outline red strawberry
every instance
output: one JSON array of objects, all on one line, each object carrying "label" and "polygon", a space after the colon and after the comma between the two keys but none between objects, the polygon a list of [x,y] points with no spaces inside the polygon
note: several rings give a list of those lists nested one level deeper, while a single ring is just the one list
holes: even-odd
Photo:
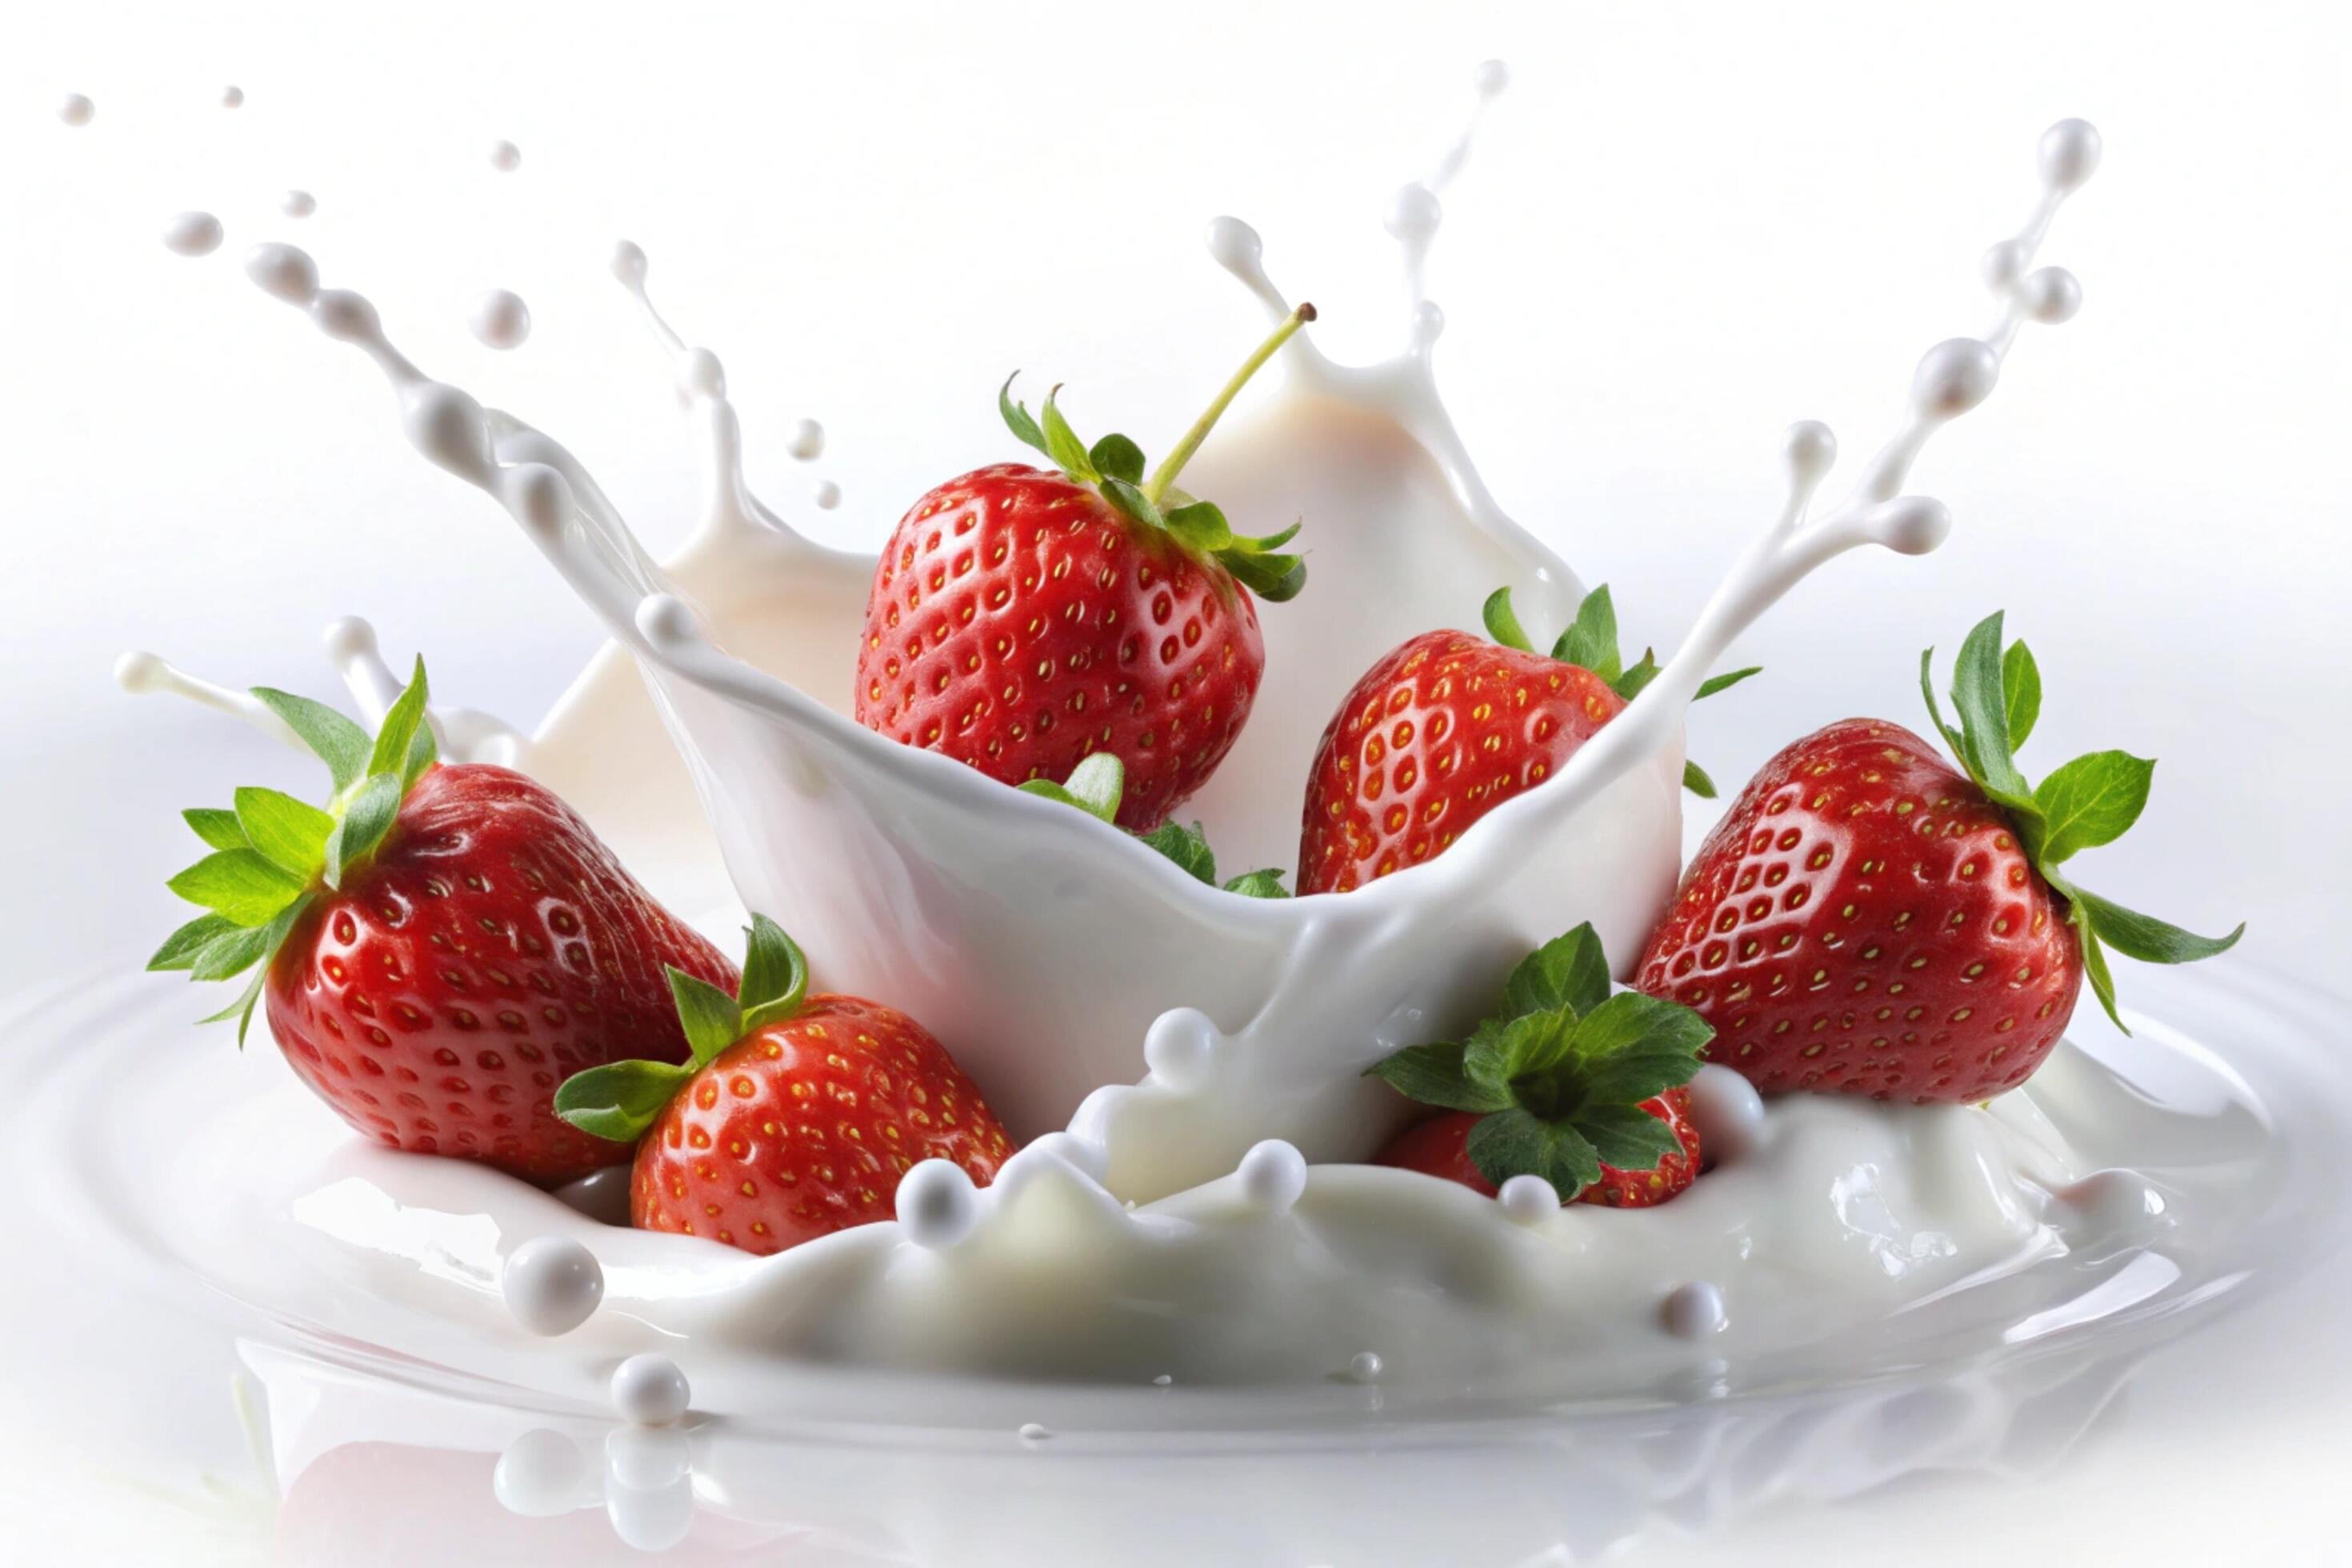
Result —
[{"label": "red strawberry", "polygon": [[1599,940],[1588,923],[1537,951],[1515,968],[1506,983],[1502,1007],[1463,1041],[1408,1047],[1370,1069],[1412,1099],[1448,1111],[1407,1128],[1375,1154],[1375,1162],[1459,1182],[1493,1195],[1512,1175],[1542,1175],[1565,1200],[1643,1207],[1668,1201],[1695,1181],[1702,1154],[1685,1084],[1713,1031],[1688,1008],[1634,992],[1612,994],[1609,967]]},{"label": "red strawberry", "polygon": [[266,995],[270,1029],[299,1076],[358,1131],[396,1149],[479,1160],[531,1181],[557,1184],[614,1163],[610,1147],[556,1119],[551,1103],[557,1084],[581,1068],[642,1054],[684,1059],[688,1044],[669,1007],[665,964],[718,983],[732,980],[732,964],[652,900],[571,809],[539,784],[501,767],[436,763],[423,663],[374,740],[334,710],[278,691],[255,691],[330,763],[337,795],[324,812],[269,789],[239,789],[235,810],[191,810],[186,817],[215,851],[171,881],[173,890],[211,910],[173,933],[149,965],[214,981],[254,970],[244,996],[217,1017],[239,1017],[241,1042],[256,1003]]},{"label": "red strawberry", "polygon": [[674,970],[670,977],[692,1057],[687,1063],[621,1061],[568,1079],[555,1100],[566,1121],[604,1139],[636,1142],[631,1207],[636,1226],[702,1236],[757,1255],[769,1255],[835,1231],[893,1217],[898,1181],[919,1161],[948,1159],[987,1185],[1011,1151],[1006,1133],[949,1054],[919,1023],[888,1006],[852,995],[806,995],[807,972],[801,952],[772,920],[755,915],[739,995]]},{"label": "red strawberry", "polygon": [[1890,723],[1855,719],[1832,725],[1786,748],[1756,776],[1700,849],[1637,969],[1640,988],[1688,1005],[1717,1027],[1711,1054],[1765,1089],[1840,1091],[1927,1103],[1979,1101],[2024,1082],[2063,1036],[2085,976],[2112,1016],[2116,1004],[2102,944],[2150,962],[2182,963],[2224,951],[2239,936],[2206,940],[2081,891],[2057,868],[2071,855],[2120,837],[2145,807],[2153,763],[2116,751],[2076,758],[2029,790],[2012,758],[2039,715],[2041,676],[2023,643],[2003,648],[1998,613],[1973,629],[1959,653],[1954,694],[1962,727],[1945,725],[1922,658],[1928,710],[1966,770],[1955,769],[1918,736]]},{"label": "red strawberry", "polygon": [[879,558],[857,662],[853,711],[860,723],[907,744],[944,752],[1005,784],[1066,777],[1088,754],[1109,751],[1126,763],[1129,784],[1118,826],[1139,831],[1155,826],[1214,773],[1246,722],[1265,667],[1253,592],[1273,603],[1295,597],[1306,579],[1303,561],[1277,552],[1297,528],[1262,539],[1235,536],[1216,507],[1171,489],[1172,481],[1240,387],[1315,311],[1304,304],[1254,354],[1165,462],[1146,480],[1142,451],[1122,435],[1085,447],[1048,396],[1041,424],[1002,391],[999,408],[1016,437],[1051,457],[1059,472],[1006,463],[979,469],[932,489],[904,516]]},{"label": "red strawberry", "polygon": [[[1697,1178],[1701,1152],[1697,1130],[1689,1119],[1689,1090],[1678,1088],[1642,1102],[1639,1109],[1666,1124],[1680,1146],[1680,1152],[1662,1157],[1653,1167],[1627,1171],[1602,1163],[1600,1176],[1570,1200],[1617,1207],[1652,1207],[1679,1194]],[[1471,1111],[1445,1112],[1414,1125],[1394,1137],[1374,1157],[1374,1163],[1412,1170],[1465,1184],[1491,1197],[1499,1188],[1482,1173],[1467,1151],[1469,1135],[1481,1119]]]},{"label": "red strawberry", "polygon": [[[1303,815],[1298,879],[1299,892],[1346,891],[1440,854],[1475,821],[1510,796],[1544,782],[1649,683],[1659,668],[1651,653],[1628,668],[1620,660],[1613,605],[1605,584],[1588,595],[1549,657],[1534,652],[1511,609],[1507,588],[1489,597],[1483,616],[1493,640],[1458,631],[1433,631],[1410,639],[1376,662],[1351,689],[1327,727],[1311,764]],[[1711,695],[1756,672],[1752,668],[1709,680],[1699,694]],[[1702,796],[1715,794],[1707,775],[1691,764],[1685,784]]]}]

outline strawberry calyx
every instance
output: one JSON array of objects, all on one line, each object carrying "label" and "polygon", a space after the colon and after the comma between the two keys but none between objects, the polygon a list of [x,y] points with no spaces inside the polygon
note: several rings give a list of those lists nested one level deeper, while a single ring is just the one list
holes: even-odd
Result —
[{"label": "strawberry calyx", "polygon": [[192,808],[182,816],[211,852],[168,880],[170,890],[207,911],[175,930],[147,963],[149,971],[187,972],[194,982],[224,981],[251,970],[254,975],[236,1001],[203,1022],[236,1019],[241,1047],[272,960],[302,912],[321,891],[336,889],[381,847],[410,787],[437,761],[436,742],[425,714],[429,686],[421,657],[409,684],[392,706],[375,736],[336,709],[270,688],[252,688],[252,693],[329,766],[334,793],[322,809],[270,788],[236,789],[232,808]]},{"label": "strawberry calyx", "polygon": [[2039,721],[2043,687],[2037,662],[2022,639],[2003,646],[2003,613],[1996,611],[1971,629],[1957,655],[1950,695],[1960,723],[1947,723],[1934,687],[1932,647],[1921,653],[1920,685],[1932,721],[1965,773],[2005,814],[2036,871],[2066,902],[2080,941],[2085,976],[2112,1022],[2129,1034],[2119,1016],[2106,948],[2144,962],[2176,965],[2213,956],[2235,945],[2246,929],[2242,922],[2222,938],[2203,937],[2097,897],[2077,887],[2057,868],[2079,851],[2111,843],[2130,828],[2146,810],[2155,763],[2116,749],[2087,753],[2053,769],[2038,785],[2030,784],[2014,760]]},{"label": "strawberry calyx", "polygon": [[[1218,883],[1214,856],[1197,820],[1188,827],[1171,820],[1148,832],[1129,835],[1184,869],[1201,882],[1246,898],[1282,899],[1291,896],[1280,884],[1284,872],[1279,868],[1261,868]],[[1033,779],[1015,787],[1076,808],[1113,826],[1124,794],[1124,764],[1116,754],[1097,752],[1085,758],[1064,783]]]},{"label": "strawberry calyx", "polygon": [[746,957],[735,995],[674,966],[667,966],[668,984],[691,1054],[686,1063],[626,1058],[574,1073],[556,1089],[551,1106],[562,1120],[593,1135],[625,1144],[637,1142],[683,1086],[711,1060],[751,1034],[796,1016],[806,998],[810,976],[803,952],[772,918],[755,913],[746,933]]},{"label": "strawberry calyx", "polygon": [[1049,393],[1037,417],[1010,395],[1014,373],[999,391],[999,412],[1015,437],[1042,453],[1075,482],[1093,487],[1116,509],[1138,524],[1164,531],[1196,558],[1213,562],[1263,600],[1277,604],[1296,597],[1307,580],[1304,558],[1280,551],[1299,531],[1299,523],[1265,537],[1235,534],[1220,509],[1174,488],[1175,479],[1233,400],[1260,368],[1305,324],[1318,319],[1314,305],[1302,303],[1257,347],[1160,465],[1146,477],[1146,456],[1135,442],[1122,434],[1110,434],[1089,446],[1076,434],[1057,406],[1058,384]]},{"label": "strawberry calyx", "polygon": [[1406,1047],[1367,1069],[1419,1103],[1479,1115],[1465,1149],[1481,1173],[1497,1186],[1519,1173],[1543,1176],[1567,1202],[1601,1178],[1603,1164],[1628,1172],[1650,1169],[1682,1149],[1672,1127],[1642,1107],[1643,1102],[1689,1081],[1716,1031],[1688,1006],[1632,990],[1614,994],[1601,942],[1589,922],[1546,944],[1519,963],[1506,980],[1502,1008],[1478,1025],[1465,1040]]},{"label": "strawberry calyx", "polygon": [[[1609,587],[1601,584],[1580,600],[1568,627],[1564,628],[1549,650],[1549,658],[1584,668],[1599,678],[1622,700],[1631,702],[1661,671],[1653,648],[1646,647],[1635,664],[1625,666],[1620,652],[1616,617]],[[1512,608],[1510,589],[1503,586],[1487,597],[1481,616],[1488,634],[1498,643],[1526,653],[1537,651]],[[1749,667],[1708,678],[1698,689],[1692,700],[1706,700],[1760,672],[1762,667]],[[1715,799],[1719,792],[1709,775],[1696,763],[1685,760],[1683,785],[1701,798]]]}]

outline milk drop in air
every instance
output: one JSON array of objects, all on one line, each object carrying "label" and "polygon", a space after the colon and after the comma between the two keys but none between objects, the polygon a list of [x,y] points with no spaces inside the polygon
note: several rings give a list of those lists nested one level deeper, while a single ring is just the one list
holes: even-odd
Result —
[{"label": "milk drop in air", "polygon": [[89,124],[95,115],[95,106],[91,99],[80,93],[70,93],[61,100],[57,110],[58,119],[68,126],[79,128]]},{"label": "milk drop in air", "polygon": [[467,321],[472,334],[486,346],[499,350],[512,350],[526,342],[532,323],[527,304],[517,294],[502,289],[486,291],[477,302]]},{"label": "milk drop in air", "polygon": [[189,211],[176,215],[165,226],[162,238],[166,247],[178,255],[194,258],[208,255],[218,247],[225,237],[220,219],[208,212]]}]

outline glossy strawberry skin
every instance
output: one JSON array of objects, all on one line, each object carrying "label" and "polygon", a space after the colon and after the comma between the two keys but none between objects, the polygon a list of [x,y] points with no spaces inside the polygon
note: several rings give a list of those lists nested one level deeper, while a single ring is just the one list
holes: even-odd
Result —
[{"label": "glossy strawberry skin", "polygon": [[986,1185],[1011,1152],[1008,1136],[943,1047],[914,1020],[885,1005],[854,996],[822,994],[809,997],[791,1018],[756,1030],[710,1060],[671,1100],[638,1144],[631,1188],[635,1226],[701,1237],[764,1256],[838,1230],[892,1218],[897,1184],[913,1164],[933,1157],[950,1161]]},{"label": "glossy strawberry skin", "polygon": [[1324,732],[1312,763],[1303,814],[1298,882],[1300,893],[1346,891],[1440,854],[1481,816],[1512,795],[1544,781],[1626,704],[1592,671],[1460,631],[1434,631],[1411,638],[1376,662],[1350,690]]},{"label": "glossy strawberry skin", "polygon": [[[1690,1185],[1700,1171],[1702,1152],[1698,1131],[1689,1117],[1689,1090],[1678,1088],[1643,1102],[1642,1109],[1669,1124],[1681,1147],[1681,1153],[1666,1155],[1654,1169],[1629,1171],[1603,1164],[1601,1177],[1571,1201],[1617,1207],[1648,1207],[1669,1201]],[[1498,1190],[1473,1163],[1465,1148],[1469,1133],[1481,1117],[1473,1111],[1446,1112],[1414,1124],[1397,1135],[1375,1155],[1374,1163],[1416,1171],[1463,1184],[1492,1197]]]},{"label": "glossy strawberry skin", "polygon": [[439,764],[417,779],[378,852],[338,890],[320,890],[272,961],[264,994],[271,1030],[298,1075],[359,1131],[396,1149],[478,1160],[538,1184],[559,1184],[615,1163],[615,1148],[556,1119],[550,1103],[556,1086],[576,1070],[629,1058],[684,1061],[688,1050],[663,969],[667,963],[732,991],[735,967],[709,943],[671,917],[634,880],[578,816],[543,786],[513,771],[484,764]]},{"label": "glossy strawberry skin", "polygon": [[1005,463],[977,470],[931,490],[904,516],[878,561],[856,667],[854,713],[859,723],[905,743],[946,753],[1005,784],[1066,777],[1083,758],[1100,750],[1119,756],[1128,775],[1118,826],[1149,830],[1204,784],[1223,759],[1245,723],[1265,668],[1263,640],[1253,599],[1220,565],[1191,556],[1167,533],[1132,522],[1096,492],[1058,473]]},{"label": "glossy strawberry skin", "polygon": [[1917,735],[1884,721],[1847,720],[1795,742],[1766,764],[1705,842],[1636,968],[1639,988],[1691,1005],[1717,1029],[1708,1056],[1744,1073],[1764,1091],[1841,1091],[1922,1103],[1978,1101],[2021,1084],[2059,1041],[2083,983],[2079,941],[2062,903],[2031,865],[2004,814]]}]

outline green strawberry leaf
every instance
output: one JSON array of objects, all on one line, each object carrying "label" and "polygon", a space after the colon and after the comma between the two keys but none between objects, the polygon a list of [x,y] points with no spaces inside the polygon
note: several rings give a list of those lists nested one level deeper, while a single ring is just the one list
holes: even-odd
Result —
[{"label": "green strawberry leaf", "polygon": [[1617,623],[1609,587],[1604,584],[1596,587],[1580,603],[1573,621],[1557,641],[1551,652],[1552,658],[1590,670],[1605,683],[1613,683],[1623,672],[1619,649]]},{"label": "green strawberry leaf", "polygon": [[1485,1115],[1470,1131],[1465,1151],[1486,1179],[1498,1186],[1517,1174],[1543,1176],[1565,1200],[1600,1179],[1601,1160],[1589,1139],[1567,1122],[1543,1121],[1524,1109],[1516,1107]]},{"label": "green strawberry leaf", "polygon": [[1122,479],[1106,479],[1097,485],[1098,491],[1122,513],[1139,524],[1156,529],[1166,527],[1166,521],[1154,502],[1138,487]]},{"label": "green strawberry leaf", "polygon": [[1091,464],[1086,444],[1080,439],[1057,408],[1056,400],[1060,388],[1057,384],[1050,393],[1041,408],[1045,449],[1055,464],[1075,481],[1083,484],[1095,484],[1102,479]]},{"label": "green strawberry leaf", "polygon": [[243,786],[235,792],[235,817],[242,839],[271,864],[307,883],[321,868],[327,838],[335,830],[336,820],[326,812],[275,790]]},{"label": "green strawberry leaf", "polygon": [[1022,791],[1075,807],[1105,823],[1114,823],[1124,788],[1124,765],[1115,754],[1097,752],[1083,759],[1066,784],[1043,779],[1028,781],[1015,787]]},{"label": "green strawberry leaf", "polygon": [[[1222,510],[1212,502],[1197,500],[1164,512],[1163,522],[1168,531],[1196,553],[1213,555],[1234,545],[1234,536]],[[1244,553],[1263,553],[1254,548]]]},{"label": "green strawberry leaf", "polygon": [[379,773],[368,775],[344,805],[342,816],[329,836],[322,851],[322,877],[330,889],[340,889],[344,876],[380,845],[394,825],[403,795],[402,782],[397,774]]},{"label": "green strawberry leaf", "polygon": [[[387,713],[373,746],[367,770],[369,775],[392,774],[405,787],[433,759],[433,744],[426,710],[428,697],[427,679],[422,657],[415,661],[411,681]],[[424,752],[421,761],[418,755],[420,734]]]},{"label": "green strawberry leaf", "polygon": [[2179,964],[2215,956],[2236,945],[2246,929],[2242,922],[2222,938],[2204,937],[2126,908],[2077,889],[2065,889],[2079,914],[2087,910],[2092,926],[2107,945],[2129,957],[2147,963]]},{"label": "green strawberry leaf", "polygon": [[1009,376],[999,392],[999,413],[1015,438],[1050,458],[1051,455],[1045,435],[1024,405],[1011,398],[1010,387],[1019,374],[1017,371]]},{"label": "green strawberry leaf", "polygon": [[146,968],[154,972],[173,972],[192,970],[204,949],[216,938],[250,928],[240,927],[218,913],[207,911],[173,931],[149,960]]},{"label": "green strawberry leaf", "polygon": [[1501,1018],[1508,1019],[1564,1009],[1581,1018],[1607,1001],[1611,991],[1611,974],[1602,946],[1590,921],[1537,949],[1513,968],[1506,982]]},{"label": "green strawberry leaf", "polygon": [[1214,885],[1216,879],[1214,857],[1198,822],[1188,827],[1171,820],[1139,837],[1143,843],[1174,863],[1200,882]]},{"label": "green strawberry leaf", "polygon": [[265,966],[255,971],[251,979],[236,999],[226,1007],[199,1020],[200,1024],[223,1022],[235,1018],[237,1022],[237,1045],[241,1050],[247,1037],[251,1018],[264,989],[268,972]]},{"label": "green strawberry leaf", "polygon": [[745,1035],[790,1017],[799,1009],[808,988],[809,972],[803,952],[780,925],[763,914],[754,913],[751,927],[746,931],[746,957],[736,998],[741,1010],[740,1029]]},{"label": "green strawberry leaf", "polygon": [[555,1091],[552,1107],[562,1120],[593,1135],[617,1142],[633,1143],[641,1138],[696,1068],[690,1066],[635,1059],[618,1061],[584,1070],[567,1079]]},{"label": "green strawberry leaf", "polygon": [[1636,1104],[1688,1081],[1699,1064],[1701,1051],[1714,1035],[1713,1027],[1688,1006],[1631,990],[1612,994],[1580,1019],[1564,1041],[1585,1102]]},{"label": "green strawberry leaf", "polygon": [[[1612,686],[1617,695],[1629,703],[1654,680],[1661,669],[1653,649],[1645,647],[1641,658],[1623,671]],[[1704,686],[1694,700],[1711,694]],[[1740,674],[1757,673],[1752,669]]]},{"label": "green strawberry leaf", "polygon": [[1270,603],[1285,603],[1298,596],[1307,580],[1307,564],[1300,556],[1226,550],[1216,556],[1236,580],[1262,600]]},{"label": "green strawberry leaf", "polygon": [[[1748,667],[1743,668],[1710,677],[1700,685],[1694,696],[1694,701],[1710,698],[1761,672],[1761,667]],[[1644,660],[1648,660],[1651,657],[1645,650]]]},{"label": "green strawberry leaf", "polygon": [[2113,977],[2094,920],[2078,901],[2074,911],[2086,979],[2102,1007],[2118,1030],[2126,1035],[2131,1033],[2120,1016]]},{"label": "green strawberry leaf", "polygon": [[1136,443],[1124,435],[1112,432],[1095,443],[1088,452],[1089,464],[1102,478],[1118,479],[1130,485],[1140,484],[1146,465],[1144,454]]},{"label": "green strawberry leaf", "polygon": [[2021,639],[2010,645],[2002,659],[2002,684],[2006,731],[2011,753],[2022,748],[2033,730],[2039,716],[2042,691],[2042,679],[2037,662],[2026,644]]},{"label": "green strawberry leaf", "polygon": [[1569,1123],[1593,1149],[1601,1162],[1618,1170],[1654,1169],[1664,1158],[1680,1152],[1680,1142],[1668,1123],[1637,1105],[1595,1104],[1581,1109],[1569,1119]]},{"label": "green strawberry leaf", "polygon": [[1946,721],[1934,687],[1933,666],[1933,647],[1922,652],[1920,663],[1920,679],[1922,694],[1935,727],[1954,756],[1966,765],[1966,750],[1960,731]]},{"label": "green strawberry leaf", "polygon": [[282,720],[329,766],[335,792],[345,791],[367,773],[373,742],[361,726],[336,710],[313,700],[270,688],[251,688],[251,694]]},{"label": "green strawberry leaf", "polygon": [[1292,895],[1281,883],[1286,873],[1279,868],[1263,868],[1234,877],[1222,885],[1224,891],[1244,897],[1262,899],[1286,899]]},{"label": "green strawberry leaf", "polygon": [[215,911],[240,927],[264,927],[303,891],[303,882],[270,863],[253,848],[215,851],[173,878],[165,884],[173,892],[193,903]]},{"label": "green strawberry leaf", "polygon": [[2039,858],[2044,866],[2059,864],[2081,850],[2113,842],[2140,818],[2148,798],[2155,763],[2120,751],[2106,751],[2080,756],[2051,773],[2032,792],[2045,821]]},{"label": "green strawberry leaf", "polygon": [[1511,590],[1507,586],[1495,589],[1482,606],[1481,618],[1489,637],[1499,645],[1525,652],[1534,651],[1532,643],[1514,610]]},{"label": "green strawberry leaf", "polygon": [[1717,798],[1717,788],[1708,774],[1695,763],[1685,760],[1683,776],[1683,786],[1693,794],[1703,799]]},{"label": "green strawberry leaf", "polygon": [[736,999],[707,982],[671,965],[666,971],[680,1023],[691,1052],[694,1066],[703,1066],[742,1038],[745,1033],[744,1015]]},{"label": "green strawberry leaf", "polygon": [[1405,1047],[1366,1069],[1365,1076],[1378,1076],[1416,1102],[1452,1110],[1488,1112],[1509,1109],[1514,1102],[1507,1089],[1472,1081],[1464,1071],[1464,1047],[1456,1042]]},{"label": "green strawberry leaf", "polygon": [[[2001,671],[2002,614],[1997,611],[1970,630],[1956,658],[1953,700],[1959,718],[1962,757],[1971,775],[1985,792],[2021,818],[2040,818],[2028,784],[2015,765],[2009,741],[2006,698]],[[2021,835],[2029,833],[2026,820],[2019,821]]]},{"label": "green strawberry leaf", "polygon": [[213,849],[226,850],[251,847],[239,823],[236,812],[218,808],[191,808],[183,812],[183,818],[201,840]]}]

